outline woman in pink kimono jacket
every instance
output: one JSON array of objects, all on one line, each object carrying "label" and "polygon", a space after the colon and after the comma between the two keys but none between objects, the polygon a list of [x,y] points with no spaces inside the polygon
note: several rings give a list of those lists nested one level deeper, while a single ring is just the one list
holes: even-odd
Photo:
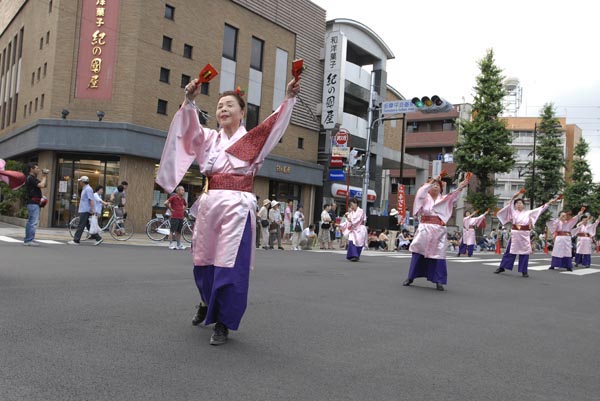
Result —
[{"label": "woman in pink kimono jacket", "polygon": [[362,249],[366,244],[367,238],[367,230],[364,224],[366,219],[364,212],[358,205],[358,200],[354,198],[350,200],[349,205],[350,211],[345,214],[346,220],[342,223],[340,227],[343,231],[343,235],[348,237],[349,240],[346,259],[355,262],[359,261]]},{"label": "woman in pink kimono jacket", "polygon": [[569,220],[565,211],[560,212],[558,219],[553,219],[547,222],[547,226],[554,240],[551,264],[549,268],[552,271],[555,267],[560,268],[565,268],[569,271],[572,271],[573,246],[572,241],[572,236],[571,232],[586,208],[581,208],[580,212]]},{"label": "woman in pink kimono jacket", "polygon": [[589,224],[589,219],[587,215],[582,218],[581,223],[571,231],[572,235],[577,237],[575,260],[575,265],[576,267],[581,264],[584,268],[589,268],[591,264],[592,243],[592,239],[595,235],[600,221],[600,215],[593,224]]},{"label": "woman in pink kimono jacket", "polygon": [[469,258],[472,256],[475,244],[476,243],[475,228],[479,226],[486,216],[489,211],[489,209],[484,213],[477,217],[473,216],[468,210],[465,214],[465,216],[463,219],[463,234],[460,247],[457,256],[460,256],[462,254],[467,254]]},{"label": "woman in pink kimono jacket", "polygon": [[447,276],[446,253],[448,245],[446,224],[452,214],[453,209],[462,189],[468,185],[468,178],[461,182],[456,190],[446,195],[441,195],[442,181],[439,176],[422,185],[417,192],[413,206],[414,214],[419,216],[420,220],[412,242],[409,248],[412,256],[408,277],[403,283],[404,287],[412,284],[415,278],[426,277],[428,281],[435,283],[437,290],[444,291],[443,285],[447,283]]},{"label": "woman in pink kimono jacket", "polygon": [[523,277],[529,277],[528,272],[528,262],[529,256],[532,252],[530,236],[531,229],[541,214],[552,204],[557,202],[560,198],[558,197],[543,205],[533,210],[526,211],[523,199],[517,199],[518,196],[522,195],[523,191],[518,191],[512,198],[508,205],[496,213],[501,225],[512,222],[511,236],[499,267],[493,272],[498,274],[507,270],[512,270],[517,255],[519,255],[518,271],[522,273]]},{"label": "woman in pink kimono jacket", "polygon": [[208,129],[200,125],[197,108],[192,102],[199,90],[194,81],[186,86],[188,98],[176,114],[169,129],[156,181],[169,193],[178,184],[194,161],[198,163],[201,172],[208,177],[208,190],[198,199],[198,211],[192,244],[195,279],[202,301],[192,322],[195,326],[203,321],[205,325],[215,323],[210,343],[215,346],[227,342],[228,330],[238,328],[247,305],[249,278],[254,256],[256,213],[256,198],[253,192],[253,181],[265,158],[278,143],[287,128],[300,86],[299,81],[292,81],[287,85],[286,98],[280,107],[262,123],[248,132],[242,124],[245,110],[245,103],[239,92],[227,92],[221,95],[217,107],[216,118],[221,130]]}]

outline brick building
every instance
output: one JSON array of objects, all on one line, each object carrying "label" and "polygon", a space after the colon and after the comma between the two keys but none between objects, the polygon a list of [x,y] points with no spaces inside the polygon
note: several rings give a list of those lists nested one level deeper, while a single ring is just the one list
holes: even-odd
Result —
[{"label": "brick building", "polygon": [[[159,211],[166,196],[154,181],[167,129],[183,98],[183,88],[206,63],[212,63],[220,74],[204,88],[196,103],[210,115],[214,114],[218,93],[238,87],[247,88],[247,127],[251,128],[270,114],[284,98],[286,82],[291,79],[290,66],[293,59],[303,57],[308,67],[304,75],[302,99],[296,106],[290,126],[281,142],[264,164],[255,181],[255,192],[262,198],[290,199],[304,204],[307,213],[313,213],[316,189],[322,186],[323,167],[317,164],[319,122],[308,105],[316,105],[321,99],[322,66],[319,61],[326,25],[324,10],[307,0],[267,2],[218,0],[202,3],[180,0],[148,3],[142,0],[104,0],[100,2],[84,2],[72,0],[38,2],[22,0],[0,3],[0,158],[33,161],[52,170],[49,187],[45,192],[51,203],[42,211],[41,226],[64,226],[77,211],[77,179],[84,174],[90,177],[92,186],[102,184],[110,191],[123,179],[130,183],[127,195],[129,213],[139,231],[154,212]],[[197,168],[192,167],[183,181],[189,203],[199,194],[201,178]],[[210,117],[206,125],[215,129],[215,121]]]}]

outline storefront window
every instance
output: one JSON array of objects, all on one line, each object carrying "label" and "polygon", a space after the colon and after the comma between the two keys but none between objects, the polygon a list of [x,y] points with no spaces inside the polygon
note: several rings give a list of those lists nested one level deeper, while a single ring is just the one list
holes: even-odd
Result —
[{"label": "storefront window", "polygon": [[[200,172],[198,166],[193,166],[186,173],[180,184],[184,187],[185,191],[184,198],[187,202],[189,208],[202,193],[204,186],[204,177]],[[170,194],[166,193],[162,187],[155,183],[154,185],[153,202],[152,201],[153,209],[153,218],[157,213],[164,215],[166,211],[166,207],[164,203],[168,198]],[[159,164],[155,164],[155,178],[158,171]]]},{"label": "storefront window", "polygon": [[[98,157],[89,156],[85,159],[71,155],[59,155],[56,171],[57,171],[55,185],[55,196],[53,207],[52,226],[57,227],[66,227],[69,221],[78,214],[79,200],[81,188],[77,180],[83,176],[88,176],[91,187],[95,190],[98,185],[103,185],[105,188],[105,200],[118,184],[119,176],[119,159],[115,157],[98,156]],[[108,217],[109,212],[106,208],[102,217]]]}]

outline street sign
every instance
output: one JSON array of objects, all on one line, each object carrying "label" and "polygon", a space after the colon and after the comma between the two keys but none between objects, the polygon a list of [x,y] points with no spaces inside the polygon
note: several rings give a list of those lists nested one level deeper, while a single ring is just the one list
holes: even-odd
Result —
[{"label": "street sign", "polygon": [[430,176],[434,177],[438,176],[441,172],[442,168],[442,161],[440,160],[433,160],[432,163],[432,175]]},{"label": "street sign", "polygon": [[399,100],[397,101],[388,101],[382,103],[382,114],[385,115],[416,112],[416,108],[414,104],[409,100]]},{"label": "street sign", "polygon": [[335,142],[337,145],[338,146],[346,146],[346,145],[348,141],[348,133],[344,131],[340,131],[335,134]]},{"label": "street sign", "polygon": [[341,170],[330,170],[329,173],[329,180],[332,181],[344,181],[346,178],[345,173]]},{"label": "street sign", "polygon": [[332,152],[331,151],[332,156],[345,157],[346,159],[349,155],[349,147],[336,146],[331,148]]},{"label": "street sign", "polygon": [[342,168],[344,164],[343,161],[342,157],[332,156],[330,160],[330,167],[341,168]]}]

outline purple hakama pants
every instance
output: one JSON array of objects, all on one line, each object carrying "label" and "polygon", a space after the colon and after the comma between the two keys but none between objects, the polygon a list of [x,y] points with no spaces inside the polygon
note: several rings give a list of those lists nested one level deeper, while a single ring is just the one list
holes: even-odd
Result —
[{"label": "purple hakama pants", "polygon": [[194,278],[202,300],[209,307],[204,324],[207,325],[218,322],[222,323],[231,330],[237,330],[247,306],[251,255],[253,248],[251,223],[249,214],[244,230],[236,258],[234,267],[230,268],[211,265],[205,266],[194,266]]},{"label": "purple hakama pants", "polygon": [[551,264],[551,268],[564,268],[571,269],[573,268],[572,261],[572,257],[552,257]]},{"label": "purple hakama pants", "polygon": [[349,260],[353,258],[360,258],[361,253],[363,247],[356,247],[353,242],[354,241],[349,241],[346,258]]},{"label": "purple hakama pants", "polygon": [[575,262],[577,265],[581,265],[585,267],[590,267],[591,263],[591,255],[589,254],[582,254],[576,253],[575,258]]},{"label": "purple hakama pants", "polygon": [[467,245],[463,242],[461,242],[457,256],[459,256],[462,254],[467,254],[469,258],[470,257],[472,256],[474,249],[474,245]]},{"label": "purple hakama pants", "polygon": [[[508,270],[512,271],[515,260],[517,255],[510,253],[511,243],[512,239],[509,239],[507,247],[502,259],[499,267]],[[528,266],[529,254],[520,254],[519,257],[518,268],[518,272],[523,273],[528,273]]]},{"label": "purple hakama pants", "polygon": [[417,253],[413,253],[409,270],[408,279],[413,280],[419,277],[425,277],[430,282],[442,284],[447,284],[447,265],[445,259],[437,259],[425,258],[424,255]]}]

